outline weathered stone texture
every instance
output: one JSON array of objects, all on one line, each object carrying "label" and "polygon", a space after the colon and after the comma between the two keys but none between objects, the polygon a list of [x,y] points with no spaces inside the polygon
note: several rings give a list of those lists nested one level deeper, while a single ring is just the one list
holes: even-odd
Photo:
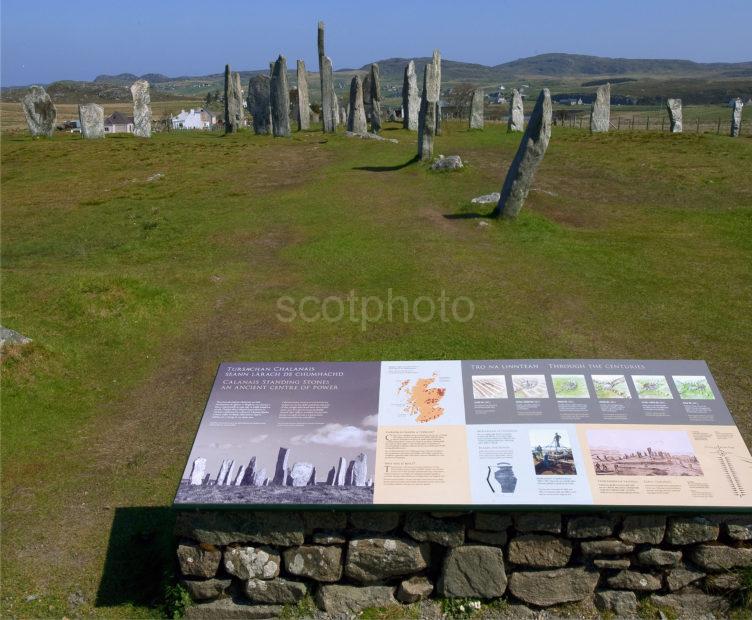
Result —
[{"label": "weathered stone texture", "polygon": [[564,568],[548,571],[514,572],[509,579],[509,590],[514,596],[527,603],[543,607],[557,604],[582,600],[592,595],[599,580],[599,573],[590,571],[583,568]]},{"label": "weathered stone texture", "polygon": [[616,518],[608,516],[580,516],[570,518],[567,524],[567,535],[571,538],[594,538],[611,536],[614,530]]},{"label": "weathered stone texture", "polygon": [[730,132],[731,137],[737,137],[740,135],[742,118],[743,103],[740,97],[733,101],[732,110]]},{"label": "weathered stone texture", "polygon": [[32,136],[45,136],[50,137],[54,133],[57,116],[57,111],[55,106],[51,99],[42,86],[35,85],[30,87],[28,91],[21,100],[21,104],[26,120],[28,129]]},{"label": "weathered stone texture", "polygon": [[316,602],[319,607],[332,617],[348,617],[358,613],[364,609],[386,607],[397,604],[397,600],[394,597],[394,587],[381,585],[367,586],[335,585],[324,585],[317,590],[316,597]]},{"label": "weathered stone texture", "polygon": [[216,620],[220,618],[224,620],[265,620],[281,616],[284,607],[280,605],[264,605],[250,604],[244,600],[232,598],[223,598],[218,600],[207,603],[192,605],[186,608],[184,618],[191,620]]},{"label": "weathered stone texture", "polygon": [[237,546],[239,547],[228,547],[224,553],[224,567],[227,573],[235,576],[242,580],[254,578],[271,579],[279,575],[281,562],[280,553],[269,547]]},{"label": "weathered stone texture", "polygon": [[661,515],[628,515],[624,519],[619,538],[627,543],[640,544],[644,543],[651,544],[660,544],[664,539],[666,527],[666,517]]},{"label": "weathered stone texture", "polygon": [[410,60],[406,66],[404,75],[402,96],[403,118],[403,128],[412,131],[418,131],[418,118],[420,106],[420,94],[417,83],[417,76],[414,61]]},{"label": "weathered stone texture", "polygon": [[181,573],[186,576],[195,577],[210,578],[215,576],[222,557],[221,551],[210,545],[200,545],[185,542],[178,545],[177,554]]},{"label": "weathered stone texture", "polygon": [[622,570],[617,574],[608,578],[607,583],[613,588],[637,591],[656,591],[661,589],[661,579],[653,574],[640,572],[631,570]]},{"label": "weathered stone texture", "polygon": [[508,131],[519,132],[524,132],[524,116],[523,101],[521,95],[517,89],[513,89],[512,96],[509,106]]},{"label": "weathered stone texture", "polygon": [[104,127],[104,108],[96,103],[79,105],[78,111],[82,137],[86,139],[97,139],[104,138],[105,134]]},{"label": "weathered stone texture", "polygon": [[427,567],[430,556],[430,550],[427,544],[421,544],[407,539],[375,537],[371,538],[358,538],[351,540],[348,546],[345,573],[350,578],[364,583],[377,581],[387,578],[415,573]]},{"label": "weathered stone texture", "polygon": [[215,599],[223,595],[230,587],[232,583],[232,579],[219,579],[213,578],[211,579],[185,579],[180,582],[188,591],[191,597],[195,601],[202,601]]},{"label": "weathered stone texture", "polygon": [[682,100],[675,98],[668,98],[666,104],[670,122],[670,129],[671,133],[681,133],[683,129]]},{"label": "weathered stone texture", "polygon": [[300,131],[309,129],[310,125],[310,102],[308,89],[307,74],[305,64],[303,60],[297,60],[297,111],[296,120]]},{"label": "weathered stone texture", "polygon": [[304,545],[299,547],[285,550],[283,554],[286,571],[293,575],[308,578],[323,582],[336,582],[342,577],[342,551],[340,547],[328,546]]},{"label": "weathered stone texture", "polygon": [[276,513],[273,521],[269,519],[268,513],[229,511],[206,511],[188,512],[180,511],[177,516],[175,530],[176,535],[195,540],[199,542],[217,545],[227,545],[235,543],[257,543],[283,546],[300,545],[304,540],[304,526],[302,518],[299,513],[290,512]]},{"label": "weathered stone texture", "polygon": [[149,138],[151,135],[151,130],[152,114],[150,104],[150,91],[149,82],[145,80],[137,80],[130,88],[133,100],[133,105],[134,125],[133,134],[138,137]]},{"label": "weathered stone texture", "polygon": [[364,511],[362,512],[354,512],[350,514],[349,520],[352,527],[359,530],[384,533],[394,530],[398,527],[400,519],[399,513],[395,512],[372,512]]},{"label": "weathered stone texture", "polygon": [[610,125],[610,84],[607,83],[598,87],[596,91],[596,97],[591,109],[590,122],[590,129],[592,133],[601,132],[608,132]]},{"label": "weathered stone texture", "polygon": [[449,171],[458,170],[464,167],[463,163],[459,155],[454,155],[446,156],[440,155],[438,159],[435,160],[431,166],[431,170],[442,171]]},{"label": "weathered stone texture", "polygon": [[730,570],[738,568],[745,568],[752,567],[752,548],[732,547],[721,545],[717,545],[703,544],[696,547],[690,552],[691,559],[696,565],[705,570],[712,572],[718,572]]},{"label": "weathered stone texture", "polygon": [[637,555],[638,564],[643,566],[660,567],[670,567],[678,565],[681,561],[682,557],[682,552],[655,548],[641,550]]},{"label": "weathered stone texture", "polygon": [[669,571],[665,579],[667,587],[670,591],[674,591],[679,590],[692,583],[704,577],[705,573],[684,568],[676,568]]},{"label": "weathered stone texture", "polygon": [[583,555],[590,556],[617,555],[627,554],[634,550],[634,545],[625,543],[621,541],[612,539],[600,540],[585,541],[581,543],[580,547]]},{"label": "weathered stone texture", "polygon": [[[252,118],[254,133],[258,135],[267,135],[271,133],[272,127],[270,101],[270,78],[262,74],[250,78],[247,97],[247,106]],[[275,473],[275,481],[277,474],[281,474],[280,467],[286,467],[286,460],[284,465],[278,463]],[[280,476],[278,484],[282,484],[282,479]],[[286,451],[283,458],[286,458]]]},{"label": "weathered stone texture", "polygon": [[566,566],[572,554],[572,543],[568,540],[545,534],[521,534],[512,539],[508,548],[508,558],[510,562],[531,567],[554,568]]},{"label": "weathered stone texture", "polygon": [[374,133],[379,133],[381,129],[381,91],[379,69],[378,64],[372,63],[370,66],[370,78],[369,83],[370,91],[370,95],[369,99],[371,104],[370,109],[370,117],[371,131]]},{"label": "weathered stone texture", "polygon": [[423,576],[414,576],[401,582],[396,593],[396,598],[403,603],[410,604],[429,597],[433,590],[433,585],[427,577]]},{"label": "weathered stone texture", "polygon": [[440,594],[445,597],[466,597],[489,598],[499,597],[503,595],[506,589],[507,579],[504,568],[503,551],[495,547],[469,545],[452,549],[447,553],[443,566],[437,589]]},{"label": "weathered stone texture", "polygon": [[[521,532],[544,532],[557,534],[562,532],[562,524],[561,515],[557,513],[547,513],[518,513],[514,515],[514,525],[517,530]],[[501,194],[495,194],[497,199],[492,202],[498,202]]]},{"label": "weathered stone texture", "polygon": [[[290,107],[286,60],[281,54],[275,62],[270,84],[270,99],[273,135],[277,137],[290,137],[290,122],[289,113]],[[302,484],[298,484],[293,480],[293,486],[304,486],[308,484],[308,481]]]},{"label": "weathered stone texture", "polygon": [[455,547],[463,544],[465,531],[464,524],[449,520],[434,518],[424,513],[416,513],[412,512],[407,515],[404,527],[405,532],[417,541],[426,542],[431,542],[450,547]]},{"label": "weathered stone texture", "polygon": [[605,590],[596,592],[595,597],[595,605],[599,610],[612,612],[620,616],[630,617],[636,615],[638,605],[636,596],[633,592],[623,591],[611,591]]},{"label": "weathered stone texture", "polygon": [[244,591],[249,600],[260,603],[289,604],[294,604],[305,596],[307,591],[307,586],[303,583],[280,578],[270,580],[251,579],[246,582],[244,587]]},{"label": "weathered stone texture", "polygon": [[485,96],[482,88],[479,88],[474,90],[471,97],[469,119],[469,129],[484,129],[484,102]]},{"label": "weathered stone texture", "polygon": [[359,134],[365,133],[367,129],[366,117],[363,99],[363,92],[360,77],[356,75],[352,79],[350,89],[350,94],[347,130]]},{"label": "weathered stone texture", "polygon": [[683,545],[704,542],[713,541],[718,538],[720,529],[718,524],[703,517],[700,516],[696,517],[683,517],[670,519],[666,536],[666,540],[669,544],[678,545]]}]

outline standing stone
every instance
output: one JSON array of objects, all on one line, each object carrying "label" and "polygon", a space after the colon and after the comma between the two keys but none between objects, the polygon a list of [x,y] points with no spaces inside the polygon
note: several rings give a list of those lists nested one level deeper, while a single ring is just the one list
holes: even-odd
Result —
[{"label": "standing stone", "polygon": [[95,139],[104,138],[104,110],[102,106],[94,103],[79,105],[79,118],[81,129],[82,137],[86,139]]},{"label": "standing stone", "polygon": [[434,50],[432,58],[432,62],[435,68],[436,88],[437,92],[435,118],[435,135],[441,135],[441,94],[441,82],[442,78],[441,69],[441,56],[439,50]]},{"label": "standing stone", "polygon": [[433,155],[433,139],[435,134],[437,106],[439,93],[435,64],[429,63],[425,66],[424,73],[424,79],[421,103],[419,116],[418,137],[418,156],[421,161],[427,161],[431,159]]},{"label": "standing stone", "polygon": [[318,22],[318,53],[322,103],[323,131],[326,133],[334,133],[338,123],[338,113],[336,109],[336,96],[334,91],[333,78],[333,73],[331,59],[325,55],[324,34],[325,25],[323,21]]},{"label": "standing stone", "polygon": [[598,87],[596,93],[596,98],[591,109],[590,126],[591,132],[608,132],[610,121],[610,82]]},{"label": "standing stone", "polygon": [[151,134],[151,125],[152,115],[150,105],[150,93],[148,80],[137,80],[130,88],[133,100],[134,120],[134,125],[133,134],[138,137],[150,138]]},{"label": "standing stone", "polygon": [[235,462],[234,464],[234,459],[230,459],[228,465],[226,474],[221,484],[227,485],[231,484],[232,478],[232,473],[234,468]]},{"label": "standing stone", "polygon": [[272,119],[273,135],[277,137],[290,137],[290,128],[289,109],[290,107],[287,74],[286,59],[280,55],[274,64],[273,72],[270,84],[270,100],[272,111]]},{"label": "standing stone", "polygon": [[235,486],[240,486],[242,483],[244,473],[245,469],[245,466],[241,465],[240,465],[237,473],[232,484]]},{"label": "standing stone", "polygon": [[515,218],[520,212],[529,191],[536,171],[544,157],[551,136],[552,107],[549,89],[542,89],[530,118],[526,132],[523,136],[518,150],[507,174],[501,193],[499,202],[493,213],[494,218],[502,215],[507,218]]},{"label": "standing stone", "polygon": [[268,481],[266,468],[261,468],[258,472],[254,473],[253,481],[252,482],[253,486],[266,486]]},{"label": "standing stone", "polygon": [[239,129],[242,111],[242,106],[238,109],[239,96],[236,92],[236,81],[235,77],[231,72],[229,63],[225,66],[224,83],[224,99],[225,133],[235,133]]},{"label": "standing stone", "polygon": [[473,91],[470,106],[469,129],[484,129],[484,90],[480,88]]},{"label": "standing stone", "polygon": [[414,61],[410,60],[405,68],[404,75],[402,95],[403,121],[403,128],[412,131],[418,131],[418,118],[420,106],[420,94],[418,90],[417,77]]},{"label": "standing stone", "polygon": [[509,105],[508,131],[515,132],[520,132],[524,131],[524,113],[523,102],[521,94],[517,89],[513,89],[511,101]]},{"label": "standing stone", "polygon": [[243,95],[241,79],[239,71],[233,74],[234,84],[233,89],[236,101],[235,102],[235,107],[238,112],[238,126],[241,127],[246,126],[243,102]]},{"label": "standing stone", "polygon": [[219,472],[215,482],[216,485],[223,485],[226,478],[227,478],[229,466],[233,461],[227,459],[223,459],[221,463]]},{"label": "standing stone", "polygon": [[343,483],[347,486],[352,486],[354,483],[354,473],[355,461],[351,460],[348,465],[345,475],[345,483]]},{"label": "standing stone", "polygon": [[363,91],[360,77],[356,75],[352,79],[350,89],[350,97],[347,130],[354,133],[361,134],[366,133],[367,129],[366,118],[363,97]]},{"label": "standing stone", "polygon": [[49,137],[54,133],[57,114],[56,107],[43,87],[34,85],[30,87],[28,92],[24,96],[21,101],[28,128],[32,136],[45,136]]},{"label": "standing stone", "polygon": [[335,481],[336,473],[336,469],[337,468],[333,467],[329,470],[326,481],[326,485],[330,486],[334,485]]},{"label": "standing stone", "polygon": [[671,133],[681,133],[683,129],[682,114],[682,103],[681,99],[669,98],[666,103],[667,108],[670,121],[670,129]]},{"label": "standing stone", "polygon": [[299,131],[307,130],[310,126],[310,110],[307,77],[305,64],[303,60],[297,60],[297,115],[296,119]]},{"label": "standing stone", "polygon": [[190,475],[190,484],[194,486],[198,486],[203,484],[204,476],[205,476],[206,462],[207,462],[206,458],[198,457],[193,463]]},{"label": "standing stone", "polygon": [[372,63],[370,66],[370,96],[371,104],[370,117],[371,131],[374,133],[379,133],[381,129],[381,95],[379,69],[378,64]]},{"label": "standing stone", "polygon": [[285,448],[280,448],[279,451],[273,480],[273,484],[279,486],[285,486],[287,481],[287,470],[289,453],[289,449]]},{"label": "standing stone", "polygon": [[366,486],[367,478],[367,472],[368,468],[367,463],[367,454],[361,453],[353,460],[353,485],[362,487]]},{"label": "standing stone", "polygon": [[732,110],[730,133],[730,137],[737,137],[740,135],[742,118],[743,103],[741,98],[736,98],[733,103]]},{"label": "standing stone", "polygon": [[299,462],[294,464],[291,470],[290,475],[292,486],[299,487],[306,486],[308,485],[315,467],[311,463],[303,462]]},{"label": "standing stone", "polygon": [[337,471],[335,481],[335,486],[344,486],[345,482],[347,463],[346,459],[344,457],[340,457],[337,467]]},{"label": "standing stone", "polygon": [[254,133],[258,135],[267,135],[271,133],[270,94],[270,78],[265,75],[258,75],[250,78],[247,99],[248,109],[252,116]]},{"label": "standing stone", "polygon": [[253,484],[253,480],[256,473],[255,468],[256,460],[255,456],[250,459],[248,464],[245,468],[241,484],[245,486],[249,486]]},{"label": "standing stone", "polygon": [[364,76],[362,84],[363,94],[364,107],[366,118],[369,119],[371,118],[372,106],[372,99],[371,76],[370,69],[369,72]]}]

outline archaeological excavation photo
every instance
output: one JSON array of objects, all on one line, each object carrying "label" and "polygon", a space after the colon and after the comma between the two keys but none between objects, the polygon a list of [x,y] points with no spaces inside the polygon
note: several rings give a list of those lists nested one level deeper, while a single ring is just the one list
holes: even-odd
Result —
[{"label": "archaeological excavation photo", "polygon": [[752,618],[752,93],[751,3],[746,0],[531,3],[482,0],[360,5],[340,1],[109,3],[2,0],[0,4],[0,617],[9,619],[378,620],[747,620]]}]

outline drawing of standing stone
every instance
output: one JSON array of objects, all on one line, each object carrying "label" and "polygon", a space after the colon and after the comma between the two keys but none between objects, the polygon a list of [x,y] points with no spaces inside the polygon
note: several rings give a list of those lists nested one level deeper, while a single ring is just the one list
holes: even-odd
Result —
[{"label": "drawing of standing stone", "polygon": [[219,472],[215,482],[216,485],[223,485],[225,480],[228,476],[230,464],[234,462],[228,459],[223,459],[221,463]]},{"label": "drawing of standing stone", "polygon": [[150,138],[151,134],[151,125],[152,115],[150,105],[150,92],[148,80],[137,80],[130,88],[133,100],[134,122],[133,134],[138,137]]},{"label": "drawing of standing stone", "polygon": [[472,129],[484,129],[484,90],[480,88],[473,91],[471,99],[470,109],[469,128]]},{"label": "drawing of standing stone", "polygon": [[224,105],[225,127],[225,133],[235,133],[240,128],[243,115],[243,111],[241,99],[241,95],[238,91],[239,78],[232,74],[230,70],[230,64],[225,66],[224,83],[224,94],[225,100]]},{"label": "drawing of standing stone", "polygon": [[268,481],[267,472],[265,468],[263,468],[254,474],[252,482],[253,486],[266,486]]},{"label": "drawing of standing stone", "polygon": [[340,457],[337,467],[337,471],[335,481],[335,486],[344,486],[346,477],[347,461],[344,457]]},{"label": "drawing of standing stone", "polygon": [[426,161],[431,159],[433,154],[433,140],[436,128],[436,120],[437,106],[439,94],[435,64],[429,63],[425,66],[422,96],[419,116],[418,139],[418,156],[421,161]]},{"label": "drawing of standing stone", "polygon": [[231,485],[233,480],[233,471],[235,464],[233,458],[229,463],[226,475],[223,480],[222,484],[227,485]]},{"label": "drawing of standing stone", "polygon": [[350,97],[347,130],[359,134],[366,133],[367,129],[365,112],[363,98],[363,92],[360,77],[356,75],[352,78],[350,90]]},{"label": "drawing of standing stone", "polygon": [[520,132],[524,131],[524,113],[522,96],[517,89],[513,89],[512,94],[512,98],[510,104],[508,123],[508,131],[516,132]]},{"label": "drawing of standing stone", "polygon": [[316,482],[316,469],[314,466],[307,484],[310,486],[315,486]]},{"label": "drawing of standing stone", "polygon": [[206,458],[200,457],[195,459],[191,469],[190,478],[190,484],[195,486],[198,485],[202,485],[205,476],[206,462]]},{"label": "drawing of standing stone", "polygon": [[285,486],[287,481],[287,470],[289,453],[289,449],[285,448],[279,448],[278,456],[273,481],[273,485],[278,485]]},{"label": "drawing of standing stone", "polygon": [[367,481],[367,457],[364,453],[360,453],[353,461],[352,480],[352,484],[356,486],[365,486]]},{"label": "drawing of standing stone", "polygon": [[297,60],[297,111],[298,113],[296,119],[300,131],[309,129],[310,125],[310,107],[306,68],[303,60]]},{"label": "drawing of standing stone", "polygon": [[242,483],[243,478],[245,470],[245,466],[241,465],[240,464],[237,474],[236,474],[232,483],[235,486],[240,486]]},{"label": "drawing of standing stone", "polygon": [[104,110],[102,106],[94,103],[79,105],[79,118],[81,129],[82,137],[86,139],[96,139],[103,138],[105,134],[104,129]]},{"label": "drawing of standing stone", "polygon": [[683,128],[682,117],[682,103],[681,99],[668,98],[666,104],[670,121],[670,129],[671,133],[681,133]]},{"label": "drawing of standing stone", "polygon": [[337,468],[333,467],[329,470],[327,477],[326,483],[329,487],[330,486],[334,485],[335,481],[336,473],[336,469]]},{"label": "drawing of standing stone", "polygon": [[55,105],[43,87],[35,85],[30,87],[28,92],[24,96],[21,101],[28,128],[32,136],[45,136],[50,137],[54,132],[57,113]]},{"label": "drawing of standing stone", "polygon": [[534,109],[530,117],[527,129],[523,136],[518,150],[506,176],[499,201],[492,215],[496,217],[501,214],[506,218],[513,218],[517,216],[523,205],[532,183],[536,171],[543,159],[550,139],[552,119],[552,107],[549,89],[543,89],[538,98]]},{"label": "drawing of standing stone", "polygon": [[331,59],[325,55],[324,34],[325,25],[323,21],[318,22],[318,50],[322,103],[323,132],[328,133],[334,133],[338,123],[338,113],[336,109],[336,96],[334,91],[332,66]]},{"label": "drawing of standing stone", "polygon": [[313,465],[311,463],[303,462],[296,462],[293,466],[290,472],[291,485],[295,487],[307,486],[308,485],[315,470]]},{"label": "drawing of standing stone", "polygon": [[270,78],[265,75],[256,75],[250,79],[247,98],[248,109],[252,116],[254,133],[258,135],[267,135],[271,133],[270,94]]},{"label": "drawing of standing stone", "polygon": [[371,131],[374,133],[379,133],[381,129],[381,95],[379,69],[378,64],[372,63],[370,66],[370,78],[369,82],[371,107],[370,112],[370,117]]},{"label": "drawing of standing stone", "polygon": [[354,483],[354,475],[355,461],[351,460],[348,465],[345,476],[345,483],[344,481],[345,486],[352,486]]},{"label": "drawing of standing stone", "polygon": [[244,486],[249,486],[253,484],[253,480],[255,473],[255,468],[256,458],[255,456],[250,459],[248,464],[245,468],[243,476],[240,484]]},{"label": "drawing of standing stone", "polygon": [[610,82],[598,87],[596,93],[596,98],[591,109],[590,126],[591,132],[608,132],[610,121]]},{"label": "drawing of standing stone", "polygon": [[736,98],[733,103],[732,110],[730,133],[730,137],[737,137],[740,135],[742,118],[743,103],[741,98]]},{"label": "drawing of standing stone", "polygon": [[272,121],[273,135],[277,137],[290,137],[289,102],[289,92],[287,78],[287,74],[286,59],[280,55],[274,65],[273,73],[270,85],[270,99],[272,111]]},{"label": "drawing of standing stone", "polygon": [[405,69],[403,83],[402,97],[403,117],[403,128],[413,131],[418,131],[418,118],[420,106],[420,94],[418,90],[417,77],[414,61],[410,60]]},{"label": "drawing of standing stone", "polygon": [[435,74],[437,94],[436,100],[435,123],[435,135],[441,135],[441,101],[440,96],[442,75],[441,70],[441,56],[439,50],[434,50],[432,58],[432,62],[435,68]]}]

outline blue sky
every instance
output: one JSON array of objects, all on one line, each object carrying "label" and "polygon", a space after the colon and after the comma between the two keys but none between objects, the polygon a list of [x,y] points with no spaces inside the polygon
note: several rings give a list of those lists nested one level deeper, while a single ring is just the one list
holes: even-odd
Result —
[{"label": "blue sky", "polygon": [[490,65],[550,51],[639,58],[683,58],[703,62],[752,60],[749,29],[752,22],[752,0],[718,0],[713,3],[688,0],[665,0],[618,2],[607,0],[520,0],[412,2],[408,0],[369,2],[268,0],[261,2],[209,1],[147,2],[136,0],[109,2],[82,0],[66,4],[44,0],[1,0],[1,84],[18,85],[66,79],[89,80],[102,73],[162,73],[172,76],[218,73],[227,61],[236,69],[262,69],[281,52],[291,61],[302,57],[312,69],[316,67],[316,25],[319,18],[327,23],[327,50],[336,68],[356,67],[381,58],[425,56],[438,47],[444,58]]}]

